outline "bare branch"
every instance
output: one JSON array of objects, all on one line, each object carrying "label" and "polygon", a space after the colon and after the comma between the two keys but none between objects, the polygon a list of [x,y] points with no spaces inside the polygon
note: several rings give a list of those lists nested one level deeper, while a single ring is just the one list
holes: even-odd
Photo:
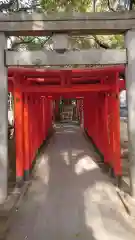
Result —
[{"label": "bare branch", "polygon": [[50,36],[46,39],[45,40],[42,44],[41,42],[41,46],[43,46],[51,39],[52,35]]}]

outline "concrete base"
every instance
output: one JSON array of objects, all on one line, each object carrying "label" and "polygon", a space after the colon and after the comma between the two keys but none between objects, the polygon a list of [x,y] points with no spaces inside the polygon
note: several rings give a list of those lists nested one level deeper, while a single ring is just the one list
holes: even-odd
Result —
[{"label": "concrete base", "polygon": [[23,187],[24,183],[24,181],[23,177],[17,177],[16,180],[16,187],[19,188]]},{"label": "concrete base", "polygon": [[25,170],[24,173],[24,181],[28,181],[30,178],[30,171],[29,170]]}]

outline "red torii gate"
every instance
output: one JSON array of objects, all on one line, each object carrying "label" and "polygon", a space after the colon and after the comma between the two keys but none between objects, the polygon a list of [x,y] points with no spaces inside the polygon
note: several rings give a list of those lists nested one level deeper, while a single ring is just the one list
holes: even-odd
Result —
[{"label": "red torii gate", "polygon": [[[42,143],[47,137],[52,128],[52,124],[54,108],[53,100],[58,100],[62,96],[66,98],[77,98],[77,108],[80,113],[80,117],[82,118],[82,112],[84,112],[84,128],[87,133],[92,139],[104,157],[104,162],[109,164],[113,169],[116,177],[121,177],[122,171],[120,153],[120,127],[119,104],[119,91],[125,88],[125,81],[119,79],[119,74],[124,72],[125,68],[124,66],[115,66],[111,67],[88,69],[49,70],[30,68],[21,68],[12,67],[8,68],[8,72],[9,92],[12,92],[14,96],[15,118],[16,150],[16,176],[19,184],[28,179],[31,167],[37,152]],[[83,97],[83,99],[79,99],[76,97]]]}]

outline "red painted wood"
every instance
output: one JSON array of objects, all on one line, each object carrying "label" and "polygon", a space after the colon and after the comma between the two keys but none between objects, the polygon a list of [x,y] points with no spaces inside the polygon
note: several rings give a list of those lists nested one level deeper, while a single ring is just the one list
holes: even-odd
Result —
[{"label": "red painted wood", "polygon": [[[58,76],[62,73],[61,72],[65,71],[65,70],[55,70],[39,69],[34,68],[14,67],[9,67],[8,70],[8,74],[9,76],[13,76],[14,74],[18,74],[32,77],[34,76],[38,77],[45,76]],[[77,77],[78,73],[80,77],[80,74],[84,76],[92,74],[94,74],[95,77],[97,73],[98,74],[102,74],[107,75],[108,73],[123,72],[125,71],[125,66],[123,65],[119,65],[115,66],[108,66],[100,68],[82,69],[78,69],[66,70],[67,71],[72,71],[73,76],[76,75]]]},{"label": "red painted wood", "polygon": [[14,88],[14,109],[15,119],[15,123],[16,147],[16,176],[19,181],[22,180],[23,180],[24,168],[24,143],[23,126],[23,95],[20,90],[21,89]]},{"label": "red painted wood", "polygon": [[[125,71],[125,66],[112,66],[114,67],[109,67],[89,69],[56,70],[50,70],[30,68],[9,68],[8,71],[9,91],[14,92],[15,98],[15,120],[16,136],[18,140],[16,145],[17,157],[16,161],[17,169],[17,176],[23,176],[23,170],[29,170],[35,157],[37,151],[46,137],[49,131],[52,127],[53,111],[58,112],[58,103],[54,110],[52,106],[52,101],[56,99],[59,103],[60,96],[66,99],[74,98],[78,98],[77,103],[77,109],[81,125],[83,122],[83,113],[84,115],[84,128],[86,128],[88,133],[92,138],[102,154],[104,155],[104,161],[109,163],[113,168],[116,175],[121,175],[120,142],[119,110],[119,102],[118,97],[119,91],[125,89],[125,80],[119,80],[118,74]],[[13,76],[18,73],[18,78]],[[101,83],[95,83],[98,79]],[[22,81],[20,81],[20,77],[23,77]],[[22,154],[18,149],[22,149]],[[23,93],[24,95],[24,104],[23,101]],[[39,85],[43,83],[47,85]],[[78,99],[83,97],[85,99]]]},{"label": "red painted wood", "polygon": [[89,85],[73,86],[71,88],[65,87],[57,87],[51,86],[53,87],[47,86],[34,86],[30,85],[26,86],[22,86],[21,88],[23,92],[27,92],[40,93],[40,92],[45,93],[52,95],[54,93],[59,93],[59,94],[63,93],[67,93],[71,92],[76,93],[81,92],[79,93],[83,92],[85,94],[87,92],[95,91],[93,92],[102,91],[107,91],[111,90],[111,88],[109,84],[104,85],[98,84],[91,84],[88,86]]},{"label": "red painted wood", "polygon": [[29,110],[28,99],[28,95],[26,94],[24,94],[24,171],[25,171],[29,172],[30,168],[30,144],[29,140],[30,142],[29,129]]}]

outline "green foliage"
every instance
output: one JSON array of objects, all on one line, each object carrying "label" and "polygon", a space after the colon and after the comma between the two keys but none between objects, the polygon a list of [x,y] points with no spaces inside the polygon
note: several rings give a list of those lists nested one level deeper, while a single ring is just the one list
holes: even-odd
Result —
[{"label": "green foliage", "polygon": [[[69,12],[73,11],[80,12],[91,12],[95,9],[95,11],[98,12],[103,11],[107,11],[109,10],[108,5],[108,0],[104,0],[96,1],[96,6],[94,8],[93,4],[93,0],[39,0],[41,7],[41,11],[48,13],[59,12]],[[98,48],[102,47],[107,48],[122,48],[124,47],[124,43],[123,36],[119,35],[103,36],[99,35],[101,36],[88,36],[82,37],[84,36],[72,37],[70,39],[71,47],[76,49],[81,49]],[[25,37],[18,40],[20,41],[15,41],[12,46],[12,48],[17,50],[21,49],[32,50],[40,50],[44,48],[48,48],[48,47],[50,43],[50,37]],[[116,0],[111,0],[111,5],[114,1]]]},{"label": "green foliage", "polygon": [[54,12],[65,11],[67,12],[73,10],[79,12],[86,12],[90,9],[92,2],[92,0],[41,0],[40,3],[43,9],[47,12]]},{"label": "green foliage", "polygon": [[[59,12],[63,11],[68,12],[74,11],[79,12],[92,12],[94,8],[93,3],[95,1],[91,0],[41,0],[40,3],[44,11],[48,13],[53,12]],[[117,35],[118,36],[111,35],[113,36],[96,36],[96,39],[100,41],[97,42],[92,36],[82,37],[72,38],[71,41],[71,45],[77,48],[82,49],[88,49],[92,47],[97,48],[101,47],[101,45],[99,44],[101,41],[101,44],[106,46],[109,48],[123,48],[124,45],[123,36]],[[108,0],[99,0],[101,1],[96,1],[96,5],[95,9],[97,12],[104,11],[108,11]],[[112,0],[111,3],[115,2],[116,1]]]},{"label": "green foliage", "polygon": [[12,47],[12,49],[18,50],[19,52],[20,48],[22,50],[31,50],[29,51],[35,50],[39,50],[43,49],[43,48],[48,42],[50,38],[51,37],[41,37],[25,36],[27,37],[22,37],[13,42]]}]

